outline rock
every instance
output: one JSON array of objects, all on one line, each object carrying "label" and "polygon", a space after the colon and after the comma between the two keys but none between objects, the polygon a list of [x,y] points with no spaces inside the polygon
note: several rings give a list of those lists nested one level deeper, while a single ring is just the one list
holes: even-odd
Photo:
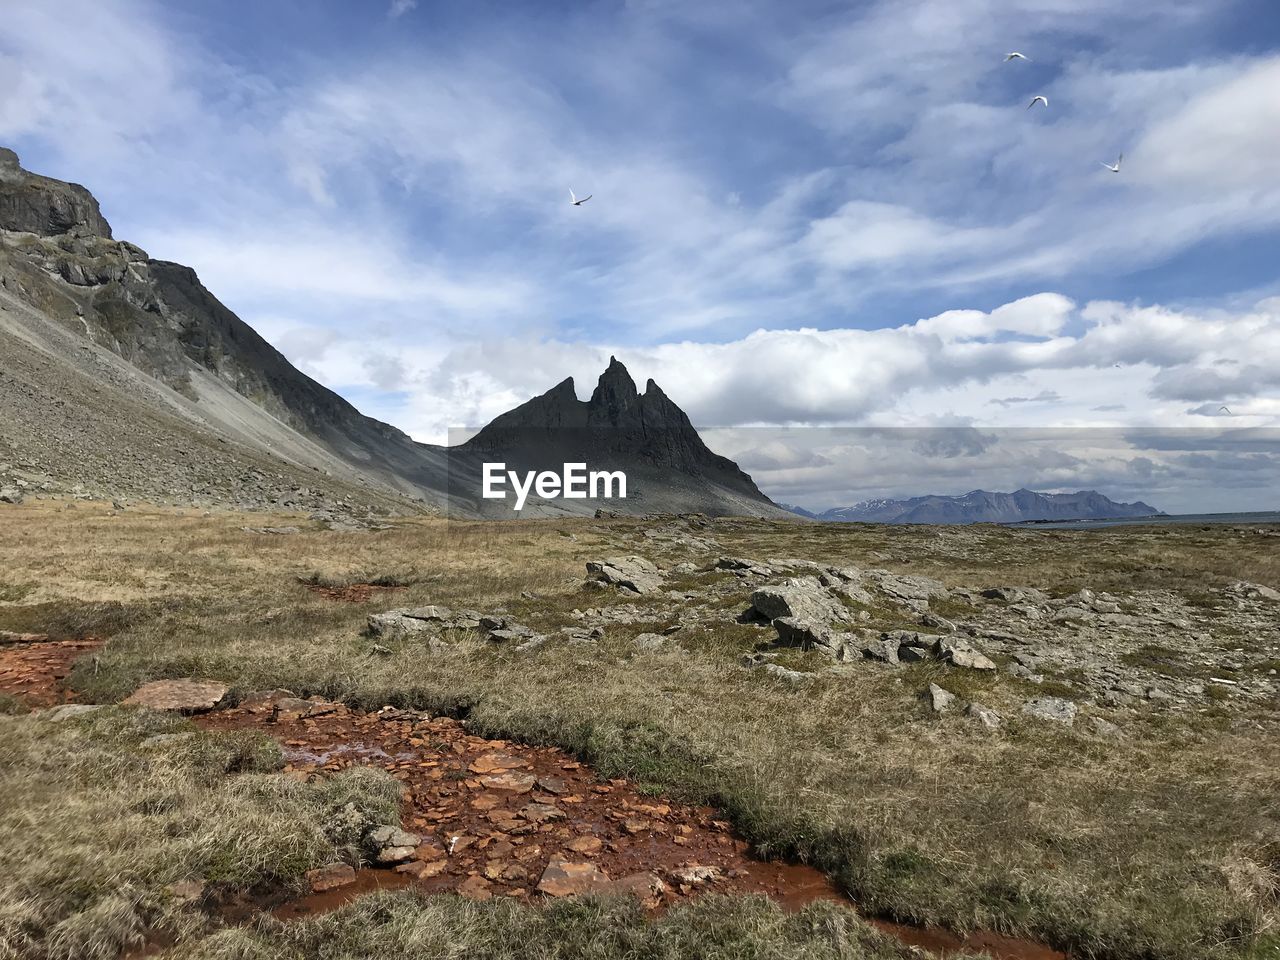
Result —
[{"label": "rock", "polygon": [[930,612],[927,612],[920,617],[920,624],[927,628],[941,631],[945,633],[953,633],[956,629],[956,625],[951,621],[947,619]]},{"label": "rock", "polygon": [[527,804],[519,810],[518,817],[534,823],[543,823],[567,818],[564,811],[552,804],[534,802]]},{"label": "rock", "polygon": [[592,579],[638,594],[650,593],[661,589],[661,576],[655,565],[645,558],[636,556],[610,558],[600,561],[587,562],[586,568]]},{"label": "rock", "polygon": [[995,729],[1001,726],[1002,718],[997,712],[985,706],[975,702],[970,702],[965,711],[966,715],[990,729]]},{"label": "rock", "polygon": [[367,620],[367,631],[370,636],[398,641],[412,639],[423,634],[434,632],[436,628],[427,621],[406,617],[402,611],[391,611],[386,613],[370,615]]},{"label": "rock", "polygon": [[610,883],[610,878],[594,864],[590,862],[571,862],[554,856],[549,862],[540,879],[536,889],[543,894],[554,897],[571,896],[597,892]]},{"label": "rock", "polygon": [[1226,593],[1245,599],[1263,599],[1275,602],[1280,602],[1280,591],[1264,585],[1243,581],[1237,581],[1226,589]]},{"label": "rock", "polygon": [[670,875],[672,879],[679,883],[694,886],[718,881],[723,876],[720,867],[694,864],[681,867],[671,871]]},{"label": "rock", "polygon": [[367,842],[375,852],[375,862],[386,865],[401,863],[414,859],[422,838],[419,835],[406,831],[396,825],[382,825],[371,830],[367,836]]},{"label": "rock", "polygon": [[469,877],[460,884],[457,889],[458,894],[470,900],[482,901],[492,898],[493,892],[491,883],[483,877],[476,875]]},{"label": "rock", "polygon": [[1048,596],[1043,592],[1033,588],[1005,586],[999,586],[980,591],[983,598],[999,600],[1011,603],[1026,603],[1039,604],[1048,601]]},{"label": "rock", "polygon": [[930,683],[927,692],[927,698],[934,713],[944,713],[958,705],[960,698],[936,684]]},{"label": "rock", "polygon": [[880,637],[869,640],[862,648],[863,655],[867,658],[893,664],[899,663],[899,640],[890,636],[884,635]]},{"label": "rock", "polygon": [[565,795],[571,791],[567,782],[561,778],[552,776],[538,776],[536,783],[537,788],[545,792],[558,796]]},{"label": "rock", "polygon": [[780,617],[772,622],[778,633],[780,644],[799,647],[804,650],[813,649],[837,659],[842,659],[845,646],[852,636],[846,633],[835,632],[820,624],[792,617]]},{"label": "rock", "polygon": [[842,603],[829,594],[813,576],[787,579],[780,585],[764,587],[753,592],[751,599],[753,609],[763,618],[771,621],[781,618],[789,618],[823,624],[847,619],[848,612]]},{"label": "rock", "polygon": [[67,704],[54,707],[44,712],[42,717],[53,722],[59,722],[89,715],[101,709],[103,705],[87,704]]},{"label": "rock", "polygon": [[645,909],[655,909],[660,906],[667,889],[666,884],[654,873],[637,873],[611,882],[601,889],[602,893],[636,897]]},{"label": "rock", "polygon": [[1120,737],[1122,734],[1120,727],[1115,724],[1100,717],[1089,717],[1088,722],[1091,730],[1095,735],[1103,737]]},{"label": "rock", "polygon": [[903,601],[926,601],[935,597],[945,597],[948,592],[946,587],[942,582],[932,578],[916,575],[897,575],[881,568],[864,572],[864,580],[872,583],[883,593],[891,598]]},{"label": "rock", "polygon": [[587,855],[592,855],[599,852],[603,846],[603,841],[595,836],[585,835],[576,838],[566,844],[566,848],[576,853]]},{"label": "rock", "polygon": [[533,789],[537,779],[535,775],[531,773],[507,772],[483,777],[480,782],[486,789],[507,791],[518,794],[526,793]]},{"label": "rock", "polygon": [[356,879],[356,873],[353,867],[348,864],[339,862],[305,872],[305,878],[310,886],[311,892],[320,893],[354,883]]},{"label": "rock", "polygon": [[932,648],[914,644],[900,644],[897,649],[897,655],[899,662],[906,663],[920,662],[932,658]]},{"label": "rock", "polygon": [[22,492],[16,487],[4,487],[0,489],[0,503],[4,503],[16,505],[22,503],[24,498]]},{"label": "rock", "polygon": [[1025,702],[1022,707],[1022,712],[1027,715],[1068,725],[1072,725],[1077,712],[1077,707],[1074,702],[1056,697],[1040,697]]},{"label": "rock", "polygon": [[228,692],[228,686],[217,682],[182,679],[155,681],[145,684],[121,703],[126,706],[140,706],[155,710],[174,711],[185,713],[196,713],[211,710],[221,702]]},{"label": "rock", "polygon": [[642,650],[649,651],[661,650],[668,643],[668,639],[660,634],[648,633],[641,633],[635,637],[633,642],[636,647]]},{"label": "rock", "polygon": [[759,669],[776,678],[794,684],[805,683],[815,678],[813,674],[792,670],[771,662],[762,654],[745,654],[742,659],[743,666],[748,669]]},{"label": "rock", "polygon": [[964,641],[947,638],[939,638],[933,646],[934,655],[940,659],[957,667],[985,671],[992,671],[998,667],[995,663],[971,645]]}]

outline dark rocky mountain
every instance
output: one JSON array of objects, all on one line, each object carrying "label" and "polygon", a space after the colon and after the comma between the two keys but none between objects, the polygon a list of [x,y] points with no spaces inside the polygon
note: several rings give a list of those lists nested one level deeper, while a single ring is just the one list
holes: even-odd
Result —
[{"label": "dark rocky mountain", "polygon": [[1011,493],[1001,493],[976,490],[960,496],[924,496],[901,500],[887,499],[868,500],[848,507],[830,509],[819,514],[802,511],[803,515],[826,521],[898,524],[934,524],[1009,523],[1034,521],[1133,518],[1162,515],[1160,511],[1143,502],[1118,503],[1095,491],[1057,494],[1045,494],[1022,489]]},{"label": "dark rocky mountain", "polygon": [[[711,514],[784,515],[734,462],[709,450],[686,415],[651,378],[642,394],[624,365],[612,357],[588,401],[578,400],[572,378],[498,417],[466,443],[451,451],[451,491],[459,503],[468,503],[467,491],[479,490],[479,464],[499,460],[516,470],[559,470],[565,462],[585,462],[591,470],[624,471],[628,481],[627,505],[610,502],[529,501],[535,513],[595,511],[596,507],[624,512],[699,512]],[[469,508],[486,515],[510,509],[500,502],[474,502]]]},{"label": "dark rocky mountain", "polygon": [[[0,479],[43,487],[80,486],[87,492],[185,502],[192,500],[259,506],[360,501],[395,510],[447,509],[493,513],[495,504],[473,504],[458,485],[469,469],[512,443],[511,462],[534,461],[552,449],[588,463],[601,454],[635,467],[637,499],[610,505],[619,512],[678,510],[737,513],[777,510],[735,465],[709,452],[685,416],[651,381],[641,396],[621,364],[611,364],[589,403],[578,403],[570,381],[500,417],[461,450],[418,443],[400,430],[362,414],[342,397],[306,376],[207,290],[190,267],[155,259],[133,244],[115,239],[94,197],[83,187],[27,172],[12,151],[0,147],[0,409]],[[556,444],[534,439],[539,430],[557,432]],[[582,512],[595,506],[574,502],[554,509]]]}]

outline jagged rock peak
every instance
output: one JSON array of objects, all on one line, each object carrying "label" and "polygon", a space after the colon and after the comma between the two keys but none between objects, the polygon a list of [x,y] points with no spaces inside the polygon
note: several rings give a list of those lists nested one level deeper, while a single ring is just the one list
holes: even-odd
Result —
[{"label": "jagged rock peak", "polygon": [[17,154],[11,149],[0,147],[0,230],[27,232],[43,236],[58,236],[67,234],[112,239],[111,226],[102,215],[97,201],[85,187],[30,173],[22,168]]},{"label": "jagged rock peak", "polygon": [[624,365],[612,355],[608,366],[601,375],[591,399],[593,403],[600,399],[612,396],[622,399],[633,399],[639,396],[635,382]]}]

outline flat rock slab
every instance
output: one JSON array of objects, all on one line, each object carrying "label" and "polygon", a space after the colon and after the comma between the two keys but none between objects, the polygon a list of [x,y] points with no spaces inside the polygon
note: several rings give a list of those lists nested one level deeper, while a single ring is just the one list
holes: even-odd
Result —
[{"label": "flat rock slab", "polygon": [[313,893],[319,893],[351,884],[356,881],[356,874],[353,867],[344,863],[336,863],[309,871],[304,875]]},{"label": "flat rock slab", "polygon": [[551,897],[561,897],[581,895],[593,892],[599,892],[610,884],[610,878],[593,863],[587,862],[571,862],[555,857],[548,863],[537,886],[538,891]]},{"label": "flat rock slab", "polygon": [[209,681],[185,680],[160,680],[145,684],[123,701],[121,705],[146,707],[155,710],[195,713],[211,710],[223,700],[229,689],[225,684]]}]

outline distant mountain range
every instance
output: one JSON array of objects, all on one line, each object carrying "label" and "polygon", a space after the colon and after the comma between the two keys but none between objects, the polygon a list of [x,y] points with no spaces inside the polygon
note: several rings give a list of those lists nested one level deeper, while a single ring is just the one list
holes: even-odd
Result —
[{"label": "distant mountain range", "polygon": [[1012,494],[975,490],[960,496],[929,495],[905,499],[875,499],[817,513],[783,503],[783,507],[799,515],[823,521],[895,524],[936,524],[1011,523],[1031,521],[1114,519],[1165,515],[1145,502],[1119,503],[1096,491],[1081,491],[1074,493],[1044,494],[1021,488]]}]

